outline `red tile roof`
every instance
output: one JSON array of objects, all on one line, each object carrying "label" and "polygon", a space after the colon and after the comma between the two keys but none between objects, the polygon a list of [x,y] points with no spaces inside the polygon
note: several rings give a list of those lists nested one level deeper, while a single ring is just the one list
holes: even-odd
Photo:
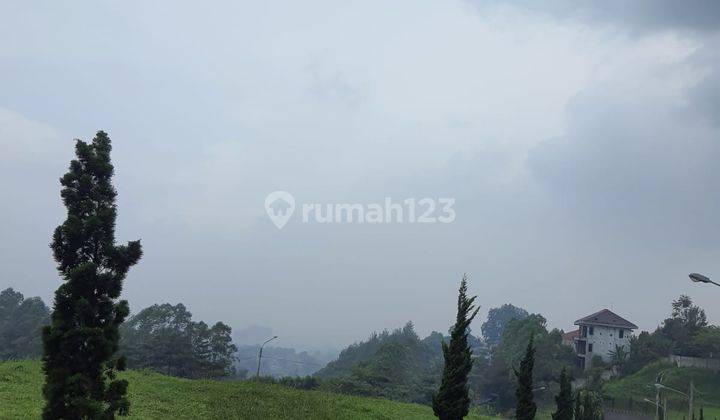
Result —
[{"label": "red tile roof", "polygon": [[571,331],[564,334],[563,335],[562,339],[564,340],[562,341],[572,341],[576,338],[579,338],[580,332],[579,328],[578,330]]}]

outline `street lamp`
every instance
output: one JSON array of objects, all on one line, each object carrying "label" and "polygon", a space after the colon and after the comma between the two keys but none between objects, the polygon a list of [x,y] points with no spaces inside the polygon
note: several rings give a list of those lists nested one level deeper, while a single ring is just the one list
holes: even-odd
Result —
[{"label": "street lamp", "polygon": [[673,388],[667,386],[660,383],[655,383],[654,385],[655,387],[660,389],[664,389],[675,392],[689,399],[691,397],[690,396],[683,392]]},{"label": "street lamp", "polygon": [[263,348],[266,344],[275,339],[279,337],[277,336],[273,336],[273,337],[267,340],[260,346],[258,358],[258,362],[256,374],[256,378],[259,378],[260,373],[260,369],[262,356]]},{"label": "street lamp", "polygon": [[708,277],[698,273],[690,273],[689,276],[690,280],[697,283],[702,283],[713,284],[717,286],[720,286],[720,284],[713,281]]},{"label": "street lamp", "polygon": [[654,385],[657,391],[658,395],[661,389],[663,389],[674,392],[681,395],[688,400],[688,407],[689,411],[688,414],[688,418],[692,418],[693,414],[694,387],[693,381],[690,381],[689,390],[689,395],[681,391],[671,387],[666,386],[659,382],[656,382]]}]

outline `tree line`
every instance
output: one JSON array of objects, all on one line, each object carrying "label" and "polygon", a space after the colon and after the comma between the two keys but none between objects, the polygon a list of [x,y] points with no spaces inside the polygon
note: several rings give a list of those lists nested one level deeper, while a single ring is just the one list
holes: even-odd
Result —
[{"label": "tree line", "polygon": [[[149,369],[169,375],[188,378],[210,378],[214,379],[236,377],[234,364],[237,347],[232,343],[230,327],[220,321],[210,327],[205,322],[192,320],[192,315],[183,304],[172,305],[167,303],[153,305],[131,316],[119,329],[120,336],[118,353],[124,357],[128,368],[134,369]],[[20,359],[36,359],[42,355],[41,330],[50,323],[50,310],[40,297],[24,298],[21,293],[9,288],[0,292],[0,361]]]}]

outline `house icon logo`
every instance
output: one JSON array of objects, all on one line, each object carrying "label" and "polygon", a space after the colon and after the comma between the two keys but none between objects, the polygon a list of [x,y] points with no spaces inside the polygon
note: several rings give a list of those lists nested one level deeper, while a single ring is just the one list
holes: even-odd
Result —
[{"label": "house icon logo", "polygon": [[291,217],[295,209],[295,201],[293,196],[289,193],[285,191],[274,191],[267,196],[265,200],[265,209],[272,222],[275,224],[278,229],[282,229],[287,223]]}]

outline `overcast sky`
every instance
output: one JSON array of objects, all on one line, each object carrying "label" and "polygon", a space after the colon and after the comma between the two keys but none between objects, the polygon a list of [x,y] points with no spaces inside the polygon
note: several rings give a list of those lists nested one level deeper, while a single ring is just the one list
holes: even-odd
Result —
[{"label": "overcast sky", "polygon": [[[509,302],[546,316],[550,326],[568,330],[576,319],[607,307],[648,330],[669,314],[671,300],[684,293],[706,308],[710,319],[720,323],[720,290],[689,283],[687,273],[694,271],[720,276],[720,1],[565,1],[496,3],[464,0],[328,1],[187,2],[0,2],[0,285],[49,300],[60,282],[48,246],[53,229],[65,219],[57,182],[73,156],[73,138],[90,139],[99,128],[111,134],[119,200],[118,241],[142,238],[145,255],[126,280],[124,294],[135,312],[153,303],[184,302],[200,320],[223,320],[238,330],[255,324],[271,327],[282,345],[316,348],[345,346],[378,330],[414,321],[420,334],[446,329],[454,319],[457,285],[464,271],[484,310]],[[274,190],[287,190],[301,203],[367,203],[428,197],[455,197],[456,222],[449,224],[303,224],[297,214],[281,231],[265,215],[264,198]]]}]

